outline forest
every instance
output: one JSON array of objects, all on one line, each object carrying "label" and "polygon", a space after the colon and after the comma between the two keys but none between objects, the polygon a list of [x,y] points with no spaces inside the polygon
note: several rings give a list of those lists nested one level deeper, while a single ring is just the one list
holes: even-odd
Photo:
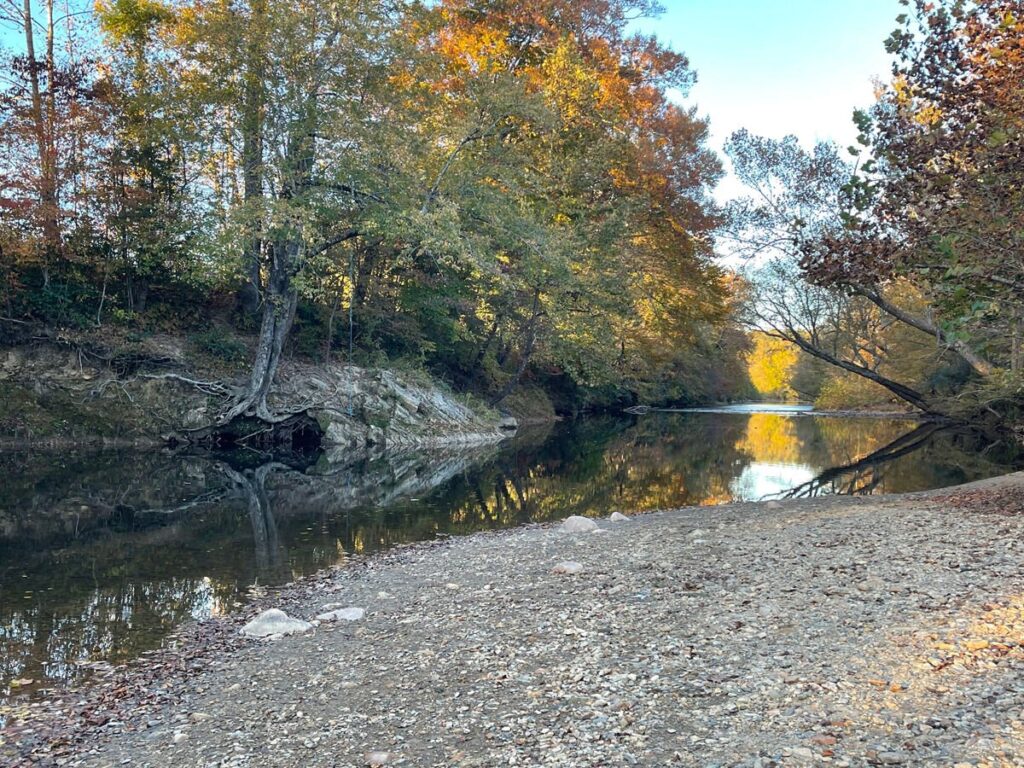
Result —
[{"label": "forest", "polygon": [[[893,67],[871,103],[853,115],[860,137],[852,148],[736,132],[721,157],[710,147],[708,120],[686,100],[697,73],[689,60],[634,24],[660,12],[652,0],[291,0],[0,0],[0,344],[50,343],[117,348],[158,333],[182,338],[200,361],[213,359],[241,378],[223,418],[278,418],[267,399],[283,359],[421,369],[504,410],[546,394],[560,412],[638,404],[695,404],[754,398],[801,400],[836,409],[900,407],[951,419],[1018,420],[1024,389],[1024,209],[1021,152],[1024,126],[1024,8],[1019,0],[907,0],[886,45]],[[722,202],[712,192],[728,168],[744,184],[746,195]]]}]

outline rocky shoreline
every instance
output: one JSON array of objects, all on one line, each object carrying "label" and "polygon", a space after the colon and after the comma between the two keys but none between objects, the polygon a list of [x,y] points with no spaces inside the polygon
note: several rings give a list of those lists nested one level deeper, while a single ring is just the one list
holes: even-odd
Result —
[{"label": "rocky shoreline", "polygon": [[[0,762],[6,765],[141,766],[527,766],[797,766],[801,765],[1020,766],[1024,757],[1024,472],[953,489],[901,496],[831,498],[660,511],[596,526],[535,526],[413,545],[343,566],[269,594],[242,613],[189,626],[168,648],[55,699],[14,709],[1,736]],[[328,604],[366,611],[356,620],[323,620],[304,633],[259,640],[242,636],[240,628],[268,607],[314,622]]]},{"label": "rocky shoreline", "polygon": [[[0,449],[91,447],[149,447],[168,444],[186,444],[216,429],[228,428],[220,421],[235,392],[244,389],[246,371],[205,366],[180,338],[156,336],[117,355],[108,351],[109,358],[83,354],[83,345],[48,343],[0,348]],[[405,371],[290,360],[283,363],[270,396],[271,406],[278,412],[302,419],[315,434],[317,445],[344,451],[382,448],[399,449],[496,444],[517,432],[517,419],[489,408],[482,400],[459,394],[422,371]],[[241,426],[249,437],[269,431],[247,423]]]}]

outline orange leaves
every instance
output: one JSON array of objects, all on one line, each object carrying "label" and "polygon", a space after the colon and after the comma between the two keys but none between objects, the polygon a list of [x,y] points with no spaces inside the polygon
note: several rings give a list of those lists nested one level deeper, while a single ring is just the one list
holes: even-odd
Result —
[{"label": "orange leaves", "polygon": [[437,49],[445,58],[454,71],[474,75],[499,72],[503,70],[510,56],[511,50],[501,30],[477,24],[466,27],[453,25],[439,35]]}]

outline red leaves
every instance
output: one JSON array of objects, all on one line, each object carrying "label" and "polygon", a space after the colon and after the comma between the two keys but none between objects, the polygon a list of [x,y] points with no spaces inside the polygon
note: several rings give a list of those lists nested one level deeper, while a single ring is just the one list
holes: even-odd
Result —
[{"label": "red leaves", "polygon": [[946,495],[929,497],[930,501],[941,507],[948,507],[958,511],[979,514],[990,514],[1004,516],[1024,515],[1024,488],[1016,487],[997,487],[972,490],[965,490]]}]

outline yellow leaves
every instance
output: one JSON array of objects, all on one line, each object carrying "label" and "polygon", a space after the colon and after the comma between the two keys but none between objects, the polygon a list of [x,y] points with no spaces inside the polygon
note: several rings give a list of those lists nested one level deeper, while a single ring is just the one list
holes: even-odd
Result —
[{"label": "yellow leaves", "polygon": [[570,124],[592,116],[595,105],[597,85],[592,73],[586,67],[573,40],[568,37],[564,37],[553,52],[542,64],[537,81],[547,98],[559,111],[564,121]]},{"label": "yellow leaves", "polygon": [[940,123],[943,117],[943,112],[938,106],[932,103],[925,102],[918,97],[913,86],[909,83],[905,75],[899,75],[893,80],[888,89],[894,104],[899,107],[907,114],[913,123],[926,127],[932,127]]},{"label": "yellow leaves", "polygon": [[512,53],[504,30],[499,27],[490,27],[485,24],[476,24],[468,27],[462,26],[451,26],[441,35],[438,50],[452,64],[475,74],[498,73],[505,69],[505,63]]},{"label": "yellow leaves", "polygon": [[942,118],[942,110],[936,106],[928,103],[916,111],[913,116],[913,121],[918,124],[927,127],[932,127],[938,124]]},{"label": "yellow leaves", "polygon": [[753,339],[755,348],[748,354],[748,372],[755,389],[762,395],[780,399],[788,399],[794,395],[790,383],[799,356],[793,345],[762,333],[755,333]]},{"label": "yellow leaves", "polygon": [[102,30],[112,40],[118,43],[130,41],[136,44],[141,44],[148,39],[158,25],[169,21],[174,17],[171,9],[157,0],[96,0],[95,9]]},{"label": "yellow leaves", "polygon": [[912,96],[912,91],[905,75],[898,75],[889,86],[894,98],[895,103],[902,106],[910,103]]},{"label": "yellow leaves", "polygon": [[390,75],[390,81],[397,90],[411,90],[419,84],[419,81],[410,70],[401,70]]}]

